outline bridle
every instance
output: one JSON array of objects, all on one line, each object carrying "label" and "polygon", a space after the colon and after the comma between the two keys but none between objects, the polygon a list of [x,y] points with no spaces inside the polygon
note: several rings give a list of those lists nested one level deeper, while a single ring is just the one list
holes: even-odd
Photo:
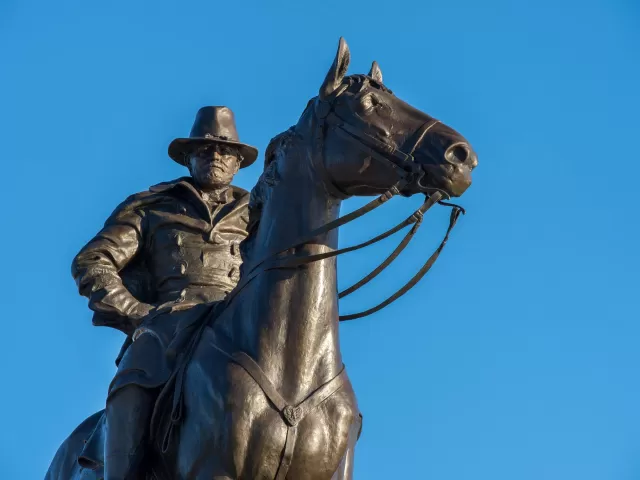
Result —
[{"label": "bridle", "polygon": [[[445,191],[435,188],[425,187],[420,183],[425,173],[415,161],[413,154],[431,128],[441,122],[433,118],[421,126],[414,135],[416,139],[407,153],[362,132],[347,123],[337,115],[334,109],[334,101],[349,88],[350,84],[344,84],[326,99],[317,98],[313,106],[316,124],[315,151],[312,156],[314,167],[323,180],[328,191],[338,198],[343,199],[349,196],[337,188],[331,179],[324,164],[324,146],[327,129],[331,127],[346,140],[357,143],[360,148],[364,147],[368,155],[389,165],[399,173],[400,179],[392,186],[378,197],[355,211],[330,222],[300,237],[287,247],[274,249],[266,254],[245,273],[236,287],[226,298],[226,305],[254,278],[267,270],[293,268],[364,248],[387,238],[408,226],[413,225],[394,251],[377,267],[370,273],[352,286],[338,293],[338,298],[344,298],[368,283],[377,276],[395,260],[410,242],[421,225],[424,214],[436,203],[452,207],[449,223],[445,236],[438,247],[421,268],[404,286],[378,305],[362,312],[339,316],[340,322],[365,317],[382,309],[401,297],[417,284],[431,268],[441,253],[460,214],[466,211],[460,206],[442,201],[450,197]],[[374,210],[401,192],[407,185],[415,183],[425,190],[425,201],[414,213],[391,229],[365,242],[353,246],[313,255],[303,255],[296,253],[283,256],[284,252],[291,251]]]},{"label": "bridle", "polygon": [[[413,153],[430,129],[440,121],[433,119],[421,126],[416,133],[417,138],[408,153],[391,146],[359,131],[342,120],[333,110],[333,101],[350,86],[344,84],[329,99],[316,99],[315,110],[316,128],[314,166],[323,179],[327,189],[339,199],[349,197],[333,184],[324,164],[324,146],[327,128],[332,127],[343,137],[367,149],[370,156],[389,164],[400,173],[400,180],[378,197],[357,210],[330,222],[302,236],[286,248],[277,248],[265,255],[243,276],[234,290],[227,295],[226,300],[215,306],[216,312],[215,318],[227,307],[235,296],[253,279],[267,270],[293,268],[361,249],[385,239],[409,225],[413,225],[393,253],[369,274],[353,285],[338,294],[338,298],[343,298],[367,284],[393,262],[407,246],[421,225],[424,214],[436,203],[452,207],[448,228],[443,239],[438,247],[421,268],[404,286],[378,305],[362,312],[339,316],[340,322],[365,317],[382,309],[401,297],[420,281],[433,265],[447,242],[451,231],[461,213],[466,213],[462,207],[441,200],[449,197],[447,193],[439,189],[424,188],[420,183],[424,173],[414,159]],[[357,245],[319,254],[307,255],[293,254],[282,256],[284,252],[295,249],[374,210],[398,194],[411,182],[415,182],[427,192],[425,202],[410,216],[393,228],[367,241]],[[180,423],[183,412],[182,398],[184,377],[188,363],[207,321],[200,326],[200,331],[192,339],[184,354],[184,359],[176,372],[175,387],[169,425],[163,436],[161,447],[162,454],[168,451],[175,429]],[[263,390],[270,382],[256,380]],[[239,362],[246,368],[251,367],[251,363]],[[271,394],[269,399],[280,398]],[[253,374],[254,379],[260,377]]]}]

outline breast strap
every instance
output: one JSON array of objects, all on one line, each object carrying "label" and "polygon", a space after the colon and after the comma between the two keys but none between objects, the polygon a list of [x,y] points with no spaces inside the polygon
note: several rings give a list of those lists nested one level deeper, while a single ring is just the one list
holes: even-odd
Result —
[{"label": "breast strap", "polygon": [[288,404],[255,360],[245,353],[240,351],[230,355],[216,347],[220,351],[232,361],[243,368],[254,380],[264,393],[272,405],[280,414],[287,428],[286,440],[282,456],[275,480],[284,480],[290,467],[297,438],[297,426],[305,417],[342,387],[346,380],[346,373],[344,365],[340,373],[311,393],[301,402],[296,405]]}]

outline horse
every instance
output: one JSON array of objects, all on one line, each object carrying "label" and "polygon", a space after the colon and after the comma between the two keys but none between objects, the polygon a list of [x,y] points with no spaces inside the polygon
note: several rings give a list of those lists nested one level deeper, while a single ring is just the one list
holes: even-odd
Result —
[{"label": "horse", "polygon": [[[265,169],[251,193],[249,236],[242,246],[243,263],[239,284],[229,295],[223,307],[201,325],[175,382],[171,419],[178,420],[165,436],[155,434],[148,478],[237,480],[242,479],[349,480],[353,476],[354,452],[362,425],[362,417],[340,353],[336,255],[350,249],[338,250],[338,227],[372,210],[394,196],[425,195],[425,203],[405,224],[419,225],[425,210],[444,199],[461,196],[471,184],[471,173],[479,161],[468,141],[456,130],[402,101],[383,83],[380,66],[374,62],[368,75],[347,75],[351,52],[341,37],[336,55],[316,97],[310,99],[297,124],[273,138],[265,153]],[[81,447],[79,440],[91,430],[101,428],[97,414],[83,423],[62,445],[50,469],[46,480],[99,479],[102,470],[82,468],[68,458],[77,458]],[[347,216],[339,217],[341,203],[350,196],[377,196],[376,200]],[[444,241],[419,274],[424,275],[441,250],[460,210],[456,210]],[[403,288],[397,295],[365,313],[377,310],[407,291]]]}]

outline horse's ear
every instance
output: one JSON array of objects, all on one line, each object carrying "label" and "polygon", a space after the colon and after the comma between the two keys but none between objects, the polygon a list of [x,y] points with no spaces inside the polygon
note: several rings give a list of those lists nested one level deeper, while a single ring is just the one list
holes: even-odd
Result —
[{"label": "horse's ear", "polygon": [[373,61],[370,71],[368,75],[368,76],[372,78],[376,81],[381,84],[383,83],[383,77],[382,72],[379,65],[376,61]]},{"label": "horse's ear", "polygon": [[347,43],[342,36],[340,39],[337,53],[333,63],[320,89],[319,93],[320,99],[324,99],[330,95],[341,85],[342,81],[346,74],[350,60],[350,52]]}]

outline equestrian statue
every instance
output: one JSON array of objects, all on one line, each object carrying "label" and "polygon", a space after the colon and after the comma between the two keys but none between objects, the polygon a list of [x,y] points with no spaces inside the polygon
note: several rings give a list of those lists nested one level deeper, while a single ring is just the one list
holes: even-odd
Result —
[{"label": "equestrian statue", "polygon": [[[355,446],[362,429],[362,416],[339,349],[339,322],[362,317],[377,311],[403,295],[425,275],[440,254],[463,208],[446,201],[462,195],[471,184],[471,173],[478,159],[470,144],[455,130],[397,98],[383,82],[381,69],[375,61],[368,75],[346,75],[351,54],[343,38],[317,97],[311,99],[296,124],[273,138],[265,151],[263,172],[250,193],[230,185],[236,172],[257,160],[257,149],[239,141],[233,113],[228,107],[204,107],[198,111],[190,136],[172,141],[168,156],[189,169],[190,176],[157,185],[126,199],[112,214],[100,232],[77,254],[71,269],[81,294],[88,297],[94,324],[114,327],[127,334],[107,396],[106,408],[86,419],[59,447],[44,480],[203,480],[352,480]],[[451,207],[450,224],[440,245],[410,281],[390,297],[362,312],[339,316],[338,300],[371,281],[402,252],[421,224],[423,215],[436,204]],[[423,195],[423,205],[399,225],[359,245],[338,249],[338,229],[397,196]],[[411,228],[393,253],[375,270],[344,292],[337,291],[336,256],[375,243],[407,227]],[[377,197],[349,215],[339,216],[342,201],[353,196]]]}]

